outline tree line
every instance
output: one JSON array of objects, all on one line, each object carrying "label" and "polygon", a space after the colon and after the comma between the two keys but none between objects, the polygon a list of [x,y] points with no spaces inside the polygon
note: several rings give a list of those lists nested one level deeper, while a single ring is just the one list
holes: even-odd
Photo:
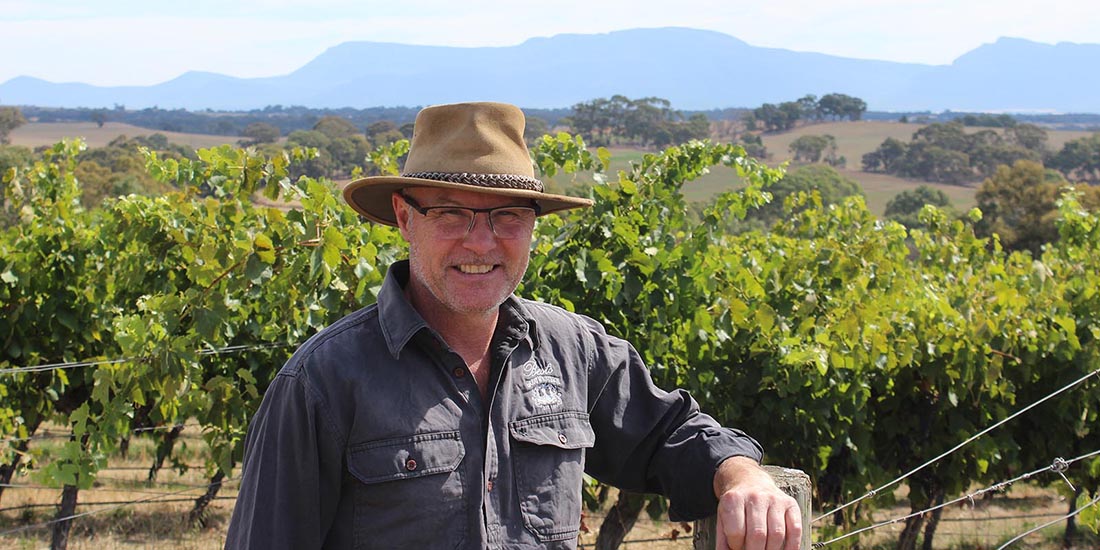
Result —
[{"label": "tree line", "polygon": [[710,133],[710,122],[704,114],[698,113],[685,117],[683,112],[673,109],[667,99],[652,97],[633,99],[620,95],[615,95],[610,98],[599,98],[574,105],[570,116],[561,120],[562,124],[568,126],[572,132],[581,136],[591,145],[604,146],[613,144],[646,147],[663,147],[693,139],[706,139]]},{"label": "tree line", "polygon": [[1062,173],[1067,178],[1092,184],[1100,183],[1100,133],[1068,141],[1058,152],[1047,148],[1048,134],[1042,127],[1028,123],[1011,123],[1000,120],[1003,130],[986,129],[975,132],[967,132],[962,118],[951,122],[930,124],[916,131],[909,142],[888,138],[875,150],[862,156],[862,165],[864,170],[951,184],[965,184],[993,175],[1000,166],[1010,166],[1021,160],[1039,162]]},{"label": "tree line", "polygon": [[[398,126],[413,122],[420,106],[375,107],[359,109],[353,108],[316,108],[276,105],[245,111],[227,111],[168,109],[153,107],[141,109],[128,109],[123,105],[117,105],[113,108],[61,108],[26,106],[21,107],[24,117],[41,122],[94,122],[102,127],[106,122],[120,122],[156,131],[193,133],[210,135],[243,136],[246,128],[255,123],[265,123],[278,129],[281,137],[298,130],[310,130],[323,118],[333,116],[342,118],[363,129],[376,122],[389,121]],[[524,109],[527,114],[538,117],[553,124],[571,112],[568,108],[553,109]]]},{"label": "tree line", "polygon": [[868,105],[859,98],[840,93],[830,93],[819,98],[811,93],[795,101],[788,101],[777,104],[766,103],[755,109],[743,118],[747,129],[774,132],[790,130],[801,121],[818,121],[826,119],[838,120],[846,118],[853,121],[861,119]]},{"label": "tree line", "polygon": [[862,164],[864,171],[884,173],[942,183],[963,184],[992,175],[999,165],[1011,165],[1019,160],[1041,161],[1046,150],[1047,132],[1034,124],[1016,124],[999,131],[989,129],[967,133],[961,120],[947,123],[932,123],[916,131],[909,142],[888,138],[875,150],[862,156]]}]

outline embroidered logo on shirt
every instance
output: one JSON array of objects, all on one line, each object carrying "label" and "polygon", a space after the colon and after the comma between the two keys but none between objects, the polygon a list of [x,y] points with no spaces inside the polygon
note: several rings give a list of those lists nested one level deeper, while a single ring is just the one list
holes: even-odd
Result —
[{"label": "embroidered logo on shirt", "polygon": [[562,406],[563,381],[551,364],[540,365],[532,358],[520,367],[522,375],[524,391],[539,407],[553,408]]}]

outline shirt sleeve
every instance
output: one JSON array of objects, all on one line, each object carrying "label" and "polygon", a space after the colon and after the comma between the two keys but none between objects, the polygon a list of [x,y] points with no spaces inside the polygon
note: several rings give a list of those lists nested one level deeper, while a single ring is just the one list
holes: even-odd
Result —
[{"label": "shirt sleeve", "polygon": [[269,386],[248,430],[240,489],[227,535],[225,549],[321,549],[336,512],[340,489],[344,445],[340,441],[321,402],[301,373],[284,369]]},{"label": "shirt sleeve", "polygon": [[714,514],[717,506],[713,488],[713,478],[721,461],[733,456],[749,457],[759,462],[762,457],[762,448],[755,440],[740,430],[720,426],[712,417],[701,412],[698,403],[684,390],[666,392],[655,385],[638,352],[626,341],[607,335],[595,321],[591,321],[594,347],[590,369],[590,417],[596,437],[596,444],[586,457],[586,471],[595,478],[625,490],[661,494],[670,498],[670,518],[675,521],[700,519]]}]

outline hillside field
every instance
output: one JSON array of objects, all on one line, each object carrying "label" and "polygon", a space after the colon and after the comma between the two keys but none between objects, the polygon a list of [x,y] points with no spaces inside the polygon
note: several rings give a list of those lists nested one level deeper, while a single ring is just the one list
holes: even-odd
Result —
[{"label": "hillside field", "polygon": [[[831,135],[836,138],[839,155],[845,157],[849,168],[856,170],[860,168],[863,155],[874,150],[886,139],[890,137],[906,142],[910,141],[914,133],[923,128],[925,124],[891,122],[885,121],[850,121],[813,124],[799,127],[787,132],[762,136],[769,153],[778,161],[786,160],[792,157],[788,147],[794,140],[803,135]],[[1088,136],[1093,132],[1080,131],[1047,130],[1048,138],[1047,147],[1054,151],[1061,149],[1067,141]],[[966,127],[967,132],[975,132],[989,128],[973,127]]]},{"label": "hillside field", "polygon": [[102,147],[121,135],[128,137],[147,136],[158,133],[165,135],[169,142],[196,148],[207,148],[225,144],[234,144],[241,138],[232,136],[222,136],[161,131],[115,122],[107,122],[100,128],[93,122],[30,122],[12,131],[10,135],[11,143],[33,148],[40,146],[51,145],[65,138],[82,137],[90,147]]},{"label": "hillside field", "polygon": [[[768,163],[773,166],[791,160],[790,143],[802,135],[831,135],[836,138],[839,155],[846,158],[847,167],[840,172],[863,185],[869,209],[880,216],[884,213],[887,202],[901,191],[913,189],[923,184],[939,189],[949,197],[957,210],[964,211],[974,205],[975,187],[932,183],[860,171],[862,155],[875,150],[888,136],[907,142],[923,124],[879,121],[844,121],[805,125],[787,132],[764,135],[763,140],[769,154]],[[116,122],[107,122],[101,129],[93,122],[47,123],[31,122],[11,132],[12,144],[34,147],[52,144],[64,137],[83,137],[90,147],[102,147],[120,135],[131,137],[161,133],[171,142],[198,148],[237,143],[238,137],[158,131]],[[718,167],[698,180],[685,185],[684,192],[690,201],[704,201],[718,193],[738,186],[739,182],[732,170]],[[616,171],[627,168],[631,161],[639,161],[646,152],[627,148],[611,148],[612,158],[610,173],[613,177]],[[1048,148],[1057,150],[1070,140],[1091,135],[1083,131],[1048,131]],[[561,175],[551,179],[551,185],[560,189],[569,185],[571,181],[588,182],[589,176],[582,174],[575,177]],[[967,128],[976,132],[982,128]]]},{"label": "hillside field", "polygon": [[[805,135],[831,135],[836,138],[838,154],[846,159],[846,168],[840,171],[846,176],[860,183],[865,191],[869,208],[878,215],[884,214],[886,203],[897,193],[923,184],[943,191],[957,210],[963,211],[975,205],[974,196],[978,181],[973,187],[925,182],[876,173],[869,173],[861,171],[863,155],[876,149],[889,136],[907,143],[912,139],[913,134],[925,126],[921,124],[880,121],[856,121],[852,122],[832,122],[803,126],[787,132],[763,136],[763,141],[769,153],[769,165],[790,160],[793,156],[789,149],[790,144],[799,137]],[[1066,142],[1093,134],[1085,131],[1047,130],[1048,137],[1047,148],[1054,151],[1060,150]],[[967,127],[967,131],[976,132],[987,128]]]},{"label": "hillside field", "polygon": [[[975,205],[974,195],[977,188],[912,180],[884,174],[862,172],[856,169],[847,168],[839,170],[841,174],[860,183],[863,188],[868,208],[877,215],[883,215],[887,202],[900,192],[924,185],[939,189],[947,195],[957,210],[964,210]],[[721,192],[738,187],[741,183],[733,170],[725,167],[713,167],[709,173],[682,187],[688,201],[704,201]],[[628,168],[630,162],[640,162],[646,152],[633,149],[611,148],[612,158],[609,172],[613,179],[616,171]],[[568,186],[574,179],[579,182],[588,181],[585,175],[572,176],[559,175],[551,180],[558,190]],[[766,163],[773,166],[789,160],[789,153],[784,149],[782,154],[768,145],[768,150],[771,156]],[[785,138],[789,141],[795,138],[784,135],[770,136],[776,139]],[[788,166],[788,170],[794,169],[794,166]],[[769,138],[765,138],[766,145]]]},{"label": "hillside field", "polygon": [[[879,121],[844,121],[805,125],[787,132],[763,135],[763,140],[769,155],[767,164],[774,166],[791,160],[793,156],[789,150],[790,143],[802,135],[832,135],[836,139],[839,155],[846,158],[846,168],[839,170],[843,175],[860,183],[864,190],[868,208],[879,216],[885,212],[886,204],[898,193],[925,185],[941,190],[949,197],[953,206],[959,211],[964,211],[975,205],[974,197],[977,185],[965,186],[926,182],[877,173],[868,173],[861,170],[862,155],[874,150],[886,139],[890,137],[907,142],[911,140],[913,134],[924,126],[923,124]],[[684,192],[688,199],[694,201],[705,200],[717,193],[736,187],[740,183],[732,170],[719,167],[699,179],[684,186]],[[612,158],[610,173],[626,168],[631,161],[640,161],[646,152],[632,149],[611,148]],[[1048,148],[1057,151],[1068,141],[1091,135],[1091,132],[1077,131],[1048,130]],[[559,176],[553,180],[559,185],[568,185],[568,178]],[[970,127],[967,131],[978,131],[984,128]],[[794,165],[789,165],[787,170],[796,169]]]}]

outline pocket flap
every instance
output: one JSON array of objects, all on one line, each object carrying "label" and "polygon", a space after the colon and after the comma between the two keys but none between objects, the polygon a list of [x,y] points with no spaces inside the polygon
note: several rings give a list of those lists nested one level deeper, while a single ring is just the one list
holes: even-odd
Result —
[{"label": "pocket flap", "polygon": [[353,446],[348,453],[348,470],[362,483],[373,483],[418,477],[454,471],[461,462],[464,455],[464,447],[457,431],[430,433],[363,443]]},{"label": "pocket flap", "polygon": [[595,436],[589,421],[588,413],[564,411],[559,413],[546,414],[513,421],[509,423],[509,429],[513,438],[519,441],[539,445],[548,445],[566,449],[575,449],[593,447]]}]

